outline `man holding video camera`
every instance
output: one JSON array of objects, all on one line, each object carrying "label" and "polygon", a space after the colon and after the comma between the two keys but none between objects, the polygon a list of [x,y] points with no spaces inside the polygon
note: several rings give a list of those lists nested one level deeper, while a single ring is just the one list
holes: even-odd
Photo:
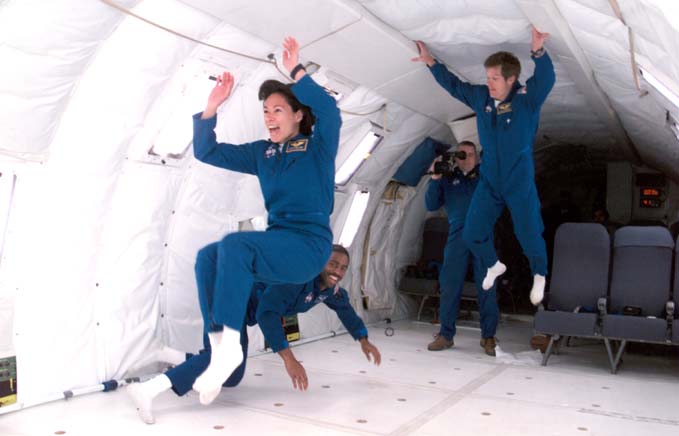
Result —
[{"label": "man holding video camera", "polygon": [[443,265],[439,274],[440,292],[440,313],[441,327],[436,339],[427,346],[429,351],[439,351],[453,346],[456,329],[455,325],[458,314],[465,277],[471,260],[473,264],[474,278],[478,293],[478,302],[481,325],[481,345],[487,355],[495,356],[496,341],[495,336],[499,315],[495,285],[488,291],[482,290],[482,281],[486,272],[479,259],[474,256],[462,241],[462,235],[468,208],[479,180],[478,156],[474,143],[467,141],[459,142],[457,151],[445,153],[437,158],[430,169],[432,176],[426,193],[425,202],[427,210],[436,211],[444,205],[447,213],[449,226],[448,237],[445,249]]}]

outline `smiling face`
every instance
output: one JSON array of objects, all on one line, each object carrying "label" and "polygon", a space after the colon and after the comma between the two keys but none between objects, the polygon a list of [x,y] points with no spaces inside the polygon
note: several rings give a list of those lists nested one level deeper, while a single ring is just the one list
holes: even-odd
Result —
[{"label": "smiling face", "polygon": [[281,144],[300,133],[300,123],[303,117],[302,110],[294,111],[283,95],[279,93],[273,93],[263,102],[264,118],[265,124],[270,134],[270,138],[273,142]]},{"label": "smiling face", "polygon": [[511,76],[506,81],[502,74],[502,66],[492,66],[487,68],[486,67],[487,84],[489,91],[491,97],[497,100],[503,101],[509,94],[516,79],[516,76]]},{"label": "smiling face", "polygon": [[349,264],[349,259],[345,254],[334,251],[321,274],[321,277],[324,283],[324,289],[333,287],[341,281],[347,271]]}]

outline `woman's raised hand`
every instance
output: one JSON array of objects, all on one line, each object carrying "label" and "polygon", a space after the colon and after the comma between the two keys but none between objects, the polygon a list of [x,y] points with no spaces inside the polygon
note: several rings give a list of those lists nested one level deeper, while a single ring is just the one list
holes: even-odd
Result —
[{"label": "woman's raised hand", "polygon": [[213,117],[216,114],[217,110],[222,103],[228,99],[232,92],[235,81],[233,75],[227,71],[221,74],[223,75],[217,77],[217,83],[209,95],[206,108],[203,113],[202,118],[205,119]]},{"label": "woman's raised hand", "polygon": [[[299,50],[300,50],[298,41],[294,38],[289,36],[290,37],[286,37],[283,43],[283,64],[286,69],[291,73],[294,68],[299,64]],[[300,70],[293,79],[298,80],[305,74],[305,70]]]}]

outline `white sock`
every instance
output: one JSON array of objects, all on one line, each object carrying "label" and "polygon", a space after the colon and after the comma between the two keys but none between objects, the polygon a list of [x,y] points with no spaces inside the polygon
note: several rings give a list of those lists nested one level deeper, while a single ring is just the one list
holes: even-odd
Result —
[{"label": "white sock", "polygon": [[240,342],[240,331],[226,327],[222,332],[214,332],[208,334],[212,351],[210,363],[208,367],[196,380],[192,388],[199,392],[201,404],[208,405],[218,396],[224,382],[241,363],[243,358],[242,348]]},{"label": "white sock", "polygon": [[498,260],[492,267],[488,268],[487,273],[482,283],[482,288],[485,290],[490,290],[493,286],[497,277],[498,277],[506,272],[506,266]]},{"label": "white sock", "polygon": [[533,285],[530,294],[530,299],[533,305],[538,306],[543,299],[544,295],[545,282],[546,284],[545,276],[538,274],[534,274],[534,280]]},{"label": "white sock", "polygon": [[128,385],[126,391],[132,399],[140,417],[145,424],[154,424],[155,420],[152,411],[152,402],[155,397],[162,392],[171,388],[172,384],[169,378],[164,374],[162,374],[142,383],[135,383]]},{"label": "white sock", "polygon": [[219,389],[208,390],[204,390],[199,393],[199,399],[200,403],[204,405],[208,405],[212,403],[217,396],[221,393],[221,388],[222,386],[220,385]]}]

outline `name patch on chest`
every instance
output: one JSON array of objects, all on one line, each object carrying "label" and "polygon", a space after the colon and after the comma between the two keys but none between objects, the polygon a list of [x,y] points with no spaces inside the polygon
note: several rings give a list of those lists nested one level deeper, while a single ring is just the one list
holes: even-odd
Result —
[{"label": "name patch on chest", "polygon": [[512,112],[512,103],[510,102],[506,102],[497,106],[497,115],[503,115],[501,114]]},{"label": "name patch on chest", "polygon": [[286,153],[303,152],[307,150],[308,143],[309,139],[301,139],[297,140],[288,142],[286,149]]}]

